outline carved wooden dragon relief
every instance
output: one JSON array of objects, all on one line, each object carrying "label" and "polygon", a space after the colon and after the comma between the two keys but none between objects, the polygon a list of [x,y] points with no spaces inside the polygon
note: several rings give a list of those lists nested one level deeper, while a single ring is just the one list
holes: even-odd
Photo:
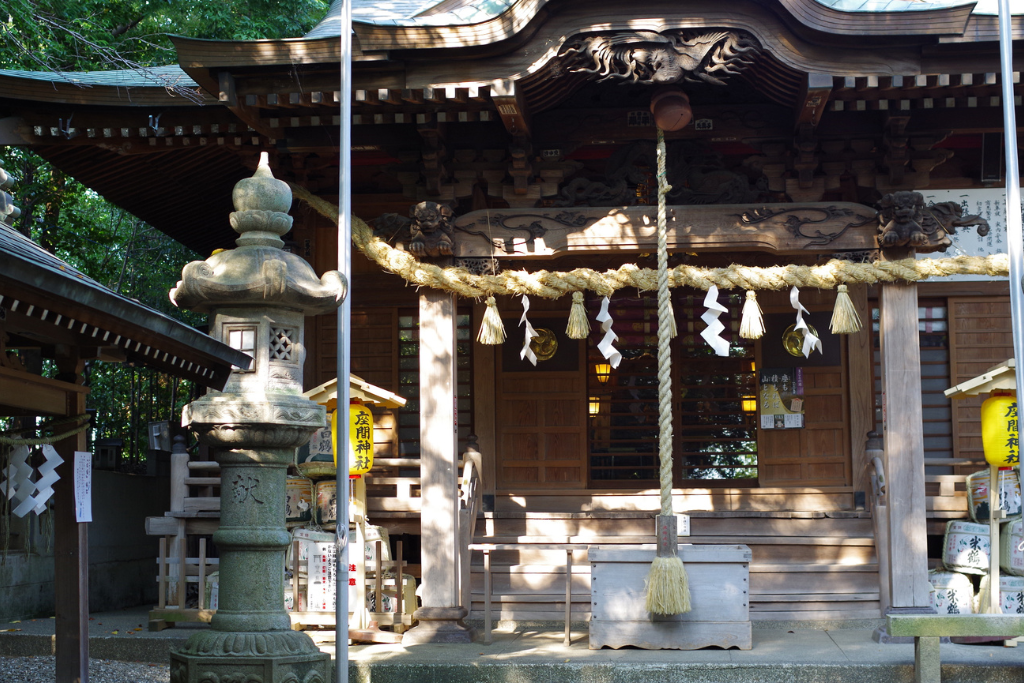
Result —
[{"label": "carved wooden dragon relief", "polygon": [[743,32],[725,31],[698,32],[681,30],[669,30],[664,32],[642,31],[591,34],[579,36],[567,42],[559,53],[561,67],[570,72],[588,74],[600,81],[609,80],[638,83],[666,85],[682,81],[723,85],[726,76],[738,74],[741,69],[752,63],[752,59],[761,49],[753,38]]}]

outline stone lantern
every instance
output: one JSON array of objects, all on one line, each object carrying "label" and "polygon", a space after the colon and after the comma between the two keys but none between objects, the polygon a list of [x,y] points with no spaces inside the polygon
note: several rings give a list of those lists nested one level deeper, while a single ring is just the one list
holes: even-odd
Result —
[{"label": "stone lantern", "polygon": [[326,424],[324,408],[303,397],[304,316],[334,311],[346,296],[347,284],[336,270],[317,278],[311,266],[298,256],[282,250],[281,236],[290,231],[292,194],[287,184],[272,177],[265,152],[253,177],[239,181],[231,194],[236,211],[229,216],[232,227],[239,233],[235,249],[218,252],[205,261],[188,263],[170,296],[175,305],[210,314],[210,335],[254,357],[251,368],[235,368],[223,392],[212,391],[184,408],[183,419],[201,442],[211,447],[221,467],[221,523],[213,538],[220,551],[220,606],[208,631],[195,632],[181,649],[171,653],[171,683],[200,683],[242,680],[253,683],[329,683],[330,655],[322,654],[307,634],[293,631],[284,604],[284,557],[290,538],[285,526],[286,467],[293,461],[295,450]]}]

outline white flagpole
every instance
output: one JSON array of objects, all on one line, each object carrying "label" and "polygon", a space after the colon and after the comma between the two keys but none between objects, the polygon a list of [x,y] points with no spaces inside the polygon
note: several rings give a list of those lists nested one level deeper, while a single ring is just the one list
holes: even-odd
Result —
[{"label": "white flagpole", "polygon": [[[1006,164],[1006,218],[1009,265],[1009,279],[1016,381],[1018,404],[1024,395],[1024,302],[1022,298],[1022,277],[1024,273],[1024,236],[1022,226],[1017,139],[1013,77],[1011,17],[1009,0],[998,0],[1000,48],[1000,57]],[[990,588],[998,593],[998,585]],[[1019,459],[1017,475],[1021,474]],[[994,488],[998,482],[990,482]]]},{"label": "white flagpole", "polygon": [[341,72],[340,77],[340,125],[338,250],[338,270],[348,282],[348,293],[338,311],[337,326],[337,439],[334,445],[337,456],[336,480],[337,484],[336,573],[335,683],[348,683],[349,569],[349,489],[348,466],[350,379],[350,339],[352,283],[351,278],[351,160],[352,0],[343,0],[341,8],[340,39]]}]

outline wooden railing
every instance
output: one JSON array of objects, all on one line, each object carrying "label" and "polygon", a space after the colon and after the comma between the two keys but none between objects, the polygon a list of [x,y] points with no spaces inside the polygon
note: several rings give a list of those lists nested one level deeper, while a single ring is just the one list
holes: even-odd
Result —
[{"label": "wooden railing", "polygon": [[460,491],[458,527],[459,531],[458,559],[459,592],[462,606],[471,611],[471,588],[470,584],[471,556],[470,545],[473,540],[477,518],[482,506],[482,493],[484,486],[482,475],[482,456],[477,449],[477,437],[471,434],[468,438],[467,450],[463,453],[463,472],[460,484]]}]

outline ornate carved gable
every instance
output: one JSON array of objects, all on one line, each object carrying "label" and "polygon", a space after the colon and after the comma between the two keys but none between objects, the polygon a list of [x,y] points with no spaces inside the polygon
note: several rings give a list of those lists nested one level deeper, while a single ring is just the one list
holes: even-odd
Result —
[{"label": "ornate carved gable", "polygon": [[638,83],[666,85],[682,81],[723,85],[725,77],[739,73],[741,69],[752,63],[752,58],[760,49],[758,43],[746,33],[735,31],[714,31],[670,30],[658,33],[651,31],[600,33],[578,36],[566,42],[559,56],[558,67],[572,73],[586,74],[597,80],[619,80]]}]

